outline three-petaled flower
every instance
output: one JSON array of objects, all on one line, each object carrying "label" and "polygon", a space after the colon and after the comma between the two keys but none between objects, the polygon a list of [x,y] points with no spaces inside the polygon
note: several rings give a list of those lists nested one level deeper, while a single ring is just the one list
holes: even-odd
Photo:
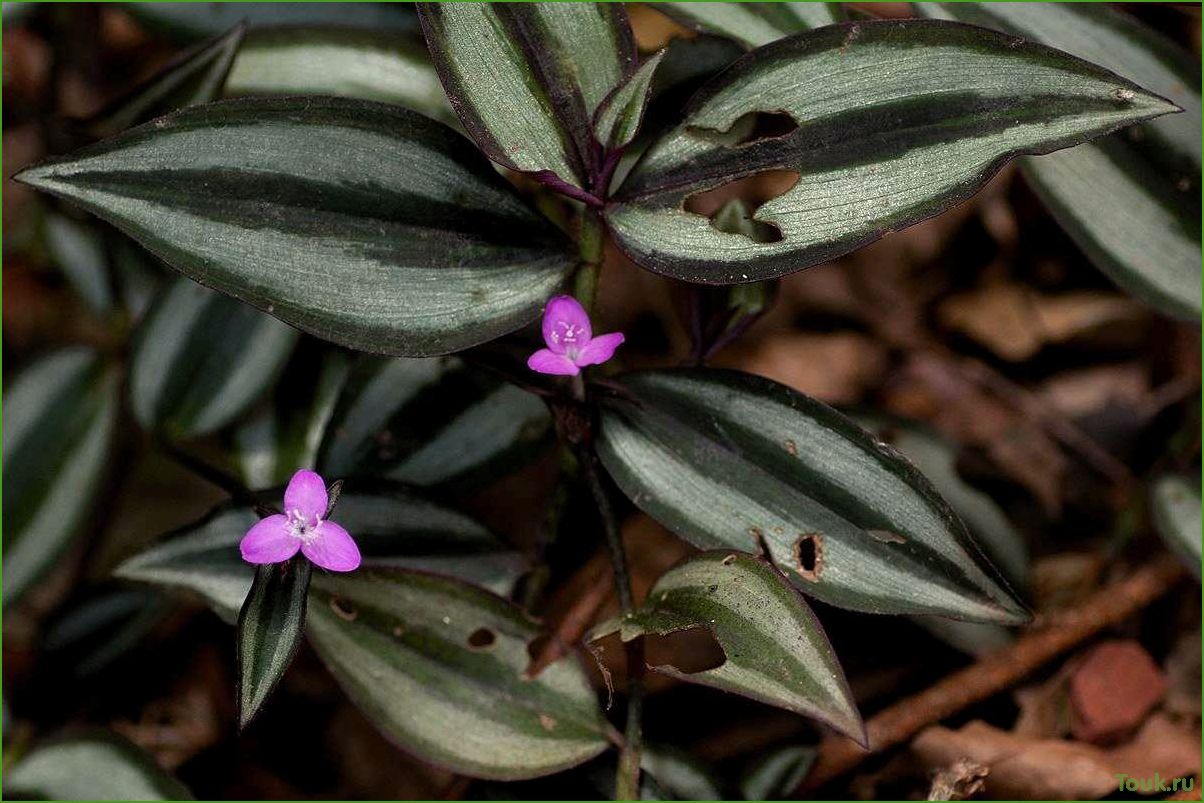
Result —
[{"label": "three-petaled flower", "polygon": [[325,482],[315,471],[299,470],[291,478],[284,495],[284,513],[267,516],[250,528],[239,545],[243,560],[255,564],[279,563],[290,559],[299,551],[316,566],[338,572],[352,571],[360,565],[361,557],[358,547],[344,527],[325,519],[329,501]]},{"label": "three-petaled flower", "polygon": [[572,297],[563,295],[551,298],[545,308],[542,324],[542,332],[547,347],[537,351],[528,358],[528,368],[541,373],[557,375],[578,375],[582,367],[600,364],[610,359],[617,348],[625,339],[622,333],[609,333],[594,337],[588,314],[579,302]]}]

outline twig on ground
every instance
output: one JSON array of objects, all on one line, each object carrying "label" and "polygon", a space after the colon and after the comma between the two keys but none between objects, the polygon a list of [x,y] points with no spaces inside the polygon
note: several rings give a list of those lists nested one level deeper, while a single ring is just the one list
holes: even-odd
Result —
[{"label": "twig on ground", "polygon": [[1161,555],[1123,579],[1100,590],[1076,606],[1045,617],[1006,648],[986,656],[967,668],[951,674],[932,686],[881,711],[866,723],[871,750],[867,752],[848,738],[832,735],[821,741],[816,762],[798,792],[817,788],[854,768],[870,756],[902,743],[925,727],[953,715],[1010,687],[1047,662],[1107,628],[1124,620],[1168,592],[1186,574],[1179,562],[1169,555]]}]

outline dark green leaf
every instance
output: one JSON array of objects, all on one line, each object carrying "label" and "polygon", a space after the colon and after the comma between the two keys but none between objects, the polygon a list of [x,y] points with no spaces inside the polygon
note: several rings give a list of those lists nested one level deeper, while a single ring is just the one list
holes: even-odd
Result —
[{"label": "dark green leaf", "polygon": [[[239,471],[247,487],[256,490],[286,484],[298,467],[318,465],[317,453],[333,411],[351,367],[351,360],[344,352],[326,348],[320,353],[303,345],[294,355],[269,400],[233,432],[233,447]],[[338,476],[346,476],[347,472],[338,472]]]},{"label": "dark green leaf", "polygon": [[391,359],[363,358],[355,368],[327,426],[317,464],[329,476],[381,475],[423,486],[444,485],[468,486],[495,479],[503,468],[547,443],[552,426],[546,406],[536,397],[489,373],[466,366],[456,358],[422,359]]},{"label": "dark green leaf", "polygon": [[[520,555],[508,549],[484,527],[459,512],[438,505],[399,485],[361,482],[348,483],[332,518],[348,530],[362,551],[365,566],[401,566],[445,573],[483,586],[499,593],[508,593],[524,568]],[[126,561],[114,572],[120,577],[198,592],[226,621],[234,621],[251,586],[254,569],[242,560],[237,546],[249,528],[259,519],[253,505],[237,506],[226,504],[217,508],[200,521],[175,531],[156,545]],[[260,494],[262,503],[280,505],[282,489]]]},{"label": "dark green leaf", "polygon": [[816,748],[808,745],[793,745],[773,750],[752,763],[744,773],[740,782],[740,789],[744,800],[759,801],[790,799],[806,776],[816,757]]},{"label": "dark green leaf", "polygon": [[466,140],[441,124],[399,107],[351,99],[301,97],[235,99],[183,110],[62,159],[47,162],[21,172],[20,180],[75,202],[116,225],[187,276],[238,298],[322,338],[365,351],[424,356],[458,350],[496,338],[534,319],[574,263],[562,235],[535,215]]},{"label": "dark green leaf", "polygon": [[572,657],[561,659],[531,679],[523,674],[531,659],[527,648],[541,632],[535,623],[507,601],[462,582],[416,571],[360,571],[347,575],[317,575],[313,579],[308,624],[310,641],[355,704],[393,741],[427,761],[469,776],[512,780],[549,774],[584,762],[606,749],[608,726],[580,664]]},{"label": "dark green leaf", "polygon": [[422,41],[395,32],[338,28],[291,28],[252,29],[240,49],[225,86],[226,94],[231,96],[277,94],[319,94],[352,97],[396,103],[445,122],[458,123]]},{"label": "dark green leaf", "polygon": [[10,383],[4,394],[3,481],[3,602],[6,606],[24,594],[49,570],[86,525],[104,481],[114,443],[118,404],[119,376],[90,349],[75,347],[59,351],[37,362]]},{"label": "dark green leaf", "polygon": [[838,731],[864,744],[867,737],[842,671],[821,626],[799,592],[768,562],[744,553],[713,551],[691,556],[663,574],[651,588],[641,608],[630,616],[599,625],[589,636],[592,641],[617,631],[624,642],[650,634],[662,635],[694,628],[709,628],[727,658],[719,667],[688,674],[670,665],[654,666],[655,670],[675,678],[740,694],[826,722]]},{"label": "dark green leaf", "polygon": [[1200,487],[1199,481],[1190,482],[1185,478],[1172,475],[1166,475],[1156,479],[1151,488],[1151,502],[1156,528],[1164,540],[1199,580],[1201,575],[1201,537],[1202,527]]},{"label": "dark green leaf", "polygon": [[807,593],[836,606],[879,613],[929,613],[981,621],[1017,623],[1028,617],[950,507],[913,465],[832,408],[769,380],[735,371],[681,369],[632,373],[619,379],[613,396],[604,402],[598,450],[603,462],[622,490],[640,507],[688,541],[704,549],[754,550],[763,539],[775,561]]},{"label": "dark green leaf", "polygon": [[92,221],[81,222],[55,212],[48,212],[45,217],[45,241],[49,255],[93,314],[103,318],[111,312],[113,303],[108,259],[105,249],[103,234]]},{"label": "dark green leaf", "polygon": [[256,567],[253,583],[239,614],[237,649],[239,671],[238,704],[240,729],[247,726],[279,682],[290,664],[301,642],[312,567],[308,559],[299,557],[281,564],[269,564]]},{"label": "dark green leaf", "polygon": [[179,54],[161,70],[95,115],[87,123],[87,132],[98,138],[106,137],[179,108],[211,101],[219,96],[245,31],[245,26],[239,24],[209,42],[199,44]]},{"label": "dark green leaf", "polygon": [[467,130],[487,156],[512,169],[539,174],[547,173],[587,191],[598,168],[592,134],[591,118],[606,96],[630,75],[635,66],[635,46],[622,4],[583,3],[418,3],[418,7],[428,45],[446,91]]},{"label": "dark green leaf", "polygon": [[654,73],[667,51],[661,50],[644,61],[637,70],[610,93],[596,111],[594,119],[594,131],[597,141],[609,150],[624,148],[634,139],[640,128],[645,110],[649,100]]},{"label": "dark green leaf", "polygon": [[296,330],[252,308],[185,279],[179,277],[164,289],[137,331],[131,363],[130,396],[135,417],[144,428],[179,438],[196,437],[222,428],[248,409],[275,381],[298,340]]},{"label": "dark green leaf", "polygon": [[841,21],[845,17],[840,3],[805,2],[658,2],[650,7],[668,15],[682,24],[699,31],[729,37],[747,48],[755,48],[786,36]]},{"label": "dark green leaf", "polygon": [[242,21],[253,29],[264,27],[328,26],[413,34],[419,28],[410,3],[385,2],[305,3],[247,2],[182,5],[176,2],[132,2],[124,4],[126,9],[148,27],[186,40],[213,36]]},{"label": "dark green leaf", "polygon": [[1025,175],[1059,221],[1092,261],[1121,287],[1161,310],[1186,319],[1201,318],[1200,160],[1201,156],[1200,60],[1137,20],[1106,4],[967,3],[918,3],[917,8],[925,15],[959,20],[1001,30],[1049,45],[1114,71],[1175,102],[1185,113],[1162,118],[1092,144],[1054,155],[1022,160]]},{"label": "dark green leaf", "polygon": [[[780,40],[751,52],[697,92],[682,123],[651,146],[620,188],[618,201],[606,209],[610,228],[621,248],[643,267],[683,280],[708,283],[734,283],[776,277],[847,253],[885,234],[934,215],[970,196],[1013,155],[1050,152],[1177,109],[1171,104],[1123,78],[1049,48],[976,27],[941,21],[906,20],[837,24]],[[692,196],[771,169],[798,173],[799,179],[781,195],[762,204],[753,219],[778,229],[778,241],[760,242],[715,228],[706,216],[684,209]],[[782,135],[759,135],[757,115],[787,116],[799,125]]]},{"label": "dark green leaf", "polygon": [[108,731],[97,731],[47,742],[36,748],[14,766],[5,768],[3,783],[5,798],[23,797],[28,799],[93,801],[98,800],[129,801],[170,800],[193,800],[192,795],[178,780],[157,765],[152,757],[124,738]]},{"label": "dark green leaf", "polygon": [[106,668],[138,646],[163,619],[170,609],[167,599],[157,589],[121,587],[97,590],[71,602],[46,623],[42,632],[41,646],[49,663],[67,672],[74,678],[87,678]]}]

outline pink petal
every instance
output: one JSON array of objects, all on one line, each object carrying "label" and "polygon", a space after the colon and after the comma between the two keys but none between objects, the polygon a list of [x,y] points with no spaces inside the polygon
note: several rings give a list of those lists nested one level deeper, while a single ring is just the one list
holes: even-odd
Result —
[{"label": "pink petal", "polygon": [[573,361],[563,354],[558,354],[549,349],[542,349],[529,356],[527,364],[530,369],[544,374],[559,375],[575,375],[579,374],[579,369]]},{"label": "pink petal", "polygon": [[284,495],[285,513],[294,511],[299,512],[306,521],[311,523],[325,516],[328,503],[328,497],[325,483],[317,473],[309,470],[299,470],[293,476],[288,485]]},{"label": "pink petal", "polygon": [[545,342],[550,350],[557,354],[563,354],[571,347],[579,348],[590,340],[592,330],[588,314],[577,300],[570,296],[562,295],[551,298],[545,307],[542,323],[542,331]]},{"label": "pink petal", "polygon": [[604,334],[592,339],[578,354],[575,361],[578,366],[584,366],[600,364],[610,359],[619,345],[624,342],[625,336],[620,332]]},{"label": "pink petal", "polygon": [[249,530],[240,542],[240,552],[245,561],[255,564],[279,563],[289,559],[296,554],[301,545],[300,540],[293,535],[287,517],[279,513],[260,520]]},{"label": "pink petal", "polygon": [[302,545],[301,550],[306,557],[319,567],[336,572],[349,572],[359,567],[361,560],[360,551],[348,532],[342,526],[330,521],[323,521],[320,526],[317,537],[311,541]]}]

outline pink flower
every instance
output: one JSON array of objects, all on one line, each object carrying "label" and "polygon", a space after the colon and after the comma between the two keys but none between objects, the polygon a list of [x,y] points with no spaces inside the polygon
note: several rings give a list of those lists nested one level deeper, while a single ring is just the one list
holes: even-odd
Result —
[{"label": "pink flower", "polygon": [[542,324],[542,331],[547,348],[537,351],[528,358],[528,368],[541,373],[557,375],[578,375],[582,367],[600,364],[610,359],[617,348],[625,339],[623,333],[610,333],[593,337],[588,314],[577,300],[570,296],[561,295],[551,298],[545,308]]},{"label": "pink flower", "polygon": [[290,559],[300,550],[313,564],[331,571],[346,572],[357,568],[361,561],[359,549],[347,531],[338,524],[323,519],[327,513],[328,493],[323,479],[314,471],[300,470],[291,478],[284,495],[285,513],[272,515],[262,519],[247,532],[239,545],[243,560],[253,564],[279,563]]}]

